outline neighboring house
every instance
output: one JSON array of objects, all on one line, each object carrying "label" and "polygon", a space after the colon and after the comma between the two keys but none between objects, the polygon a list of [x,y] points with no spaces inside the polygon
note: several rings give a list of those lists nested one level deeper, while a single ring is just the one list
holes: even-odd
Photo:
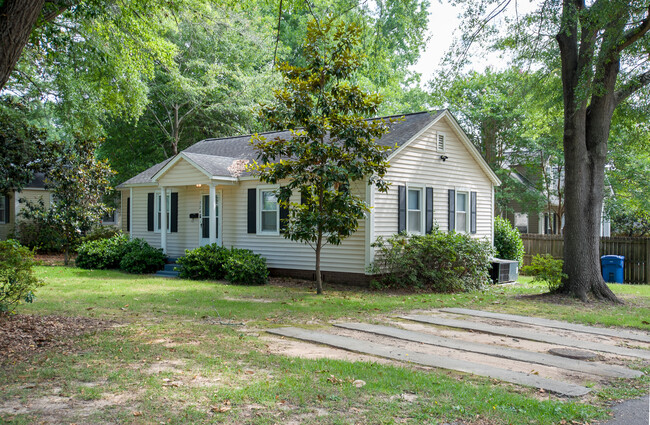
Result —
[{"label": "neighboring house", "polygon": [[0,196],[0,240],[6,240],[8,236],[17,234],[16,222],[22,206],[19,200],[24,199],[35,203],[42,199],[46,208],[49,207],[51,200],[51,193],[45,188],[44,177],[44,173],[35,173],[33,180],[20,191],[13,191],[9,194],[4,196]]},{"label": "neighboring house", "polygon": [[[173,157],[152,167],[118,186],[122,194],[122,229],[133,237],[143,238],[153,245],[162,248],[171,257],[183,256],[186,250],[210,243],[249,249],[264,256],[273,273],[314,278],[314,252],[308,245],[286,239],[281,234],[282,218],[286,213],[275,201],[274,190],[280,186],[261,182],[243,167],[258,157],[250,142],[251,135],[202,140]],[[434,226],[469,233],[478,238],[493,240],[494,189],[500,182],[449,112],[444,110],[404,115],[404,121],[392,125],[392,130],[376,143],[394,148],[388,156],[390,167],[385,179],[393,184],[387,193],[381,193],[362,181],[350,188],[372,207],[369,216],[361,222],[358,231],[338,246],[327,245],[323,250],[321,266],[325,280],[365,280],[367,267],[373,262],[374,250],[371,246],[378,236],[387,237],[403,230],[416,234],[423,234]],[[290,131],[263,133],[266,138],[289,138]],[[300,203],[300,195],[295,193],[292,202]]]},{"label": "neighboring house", "polygon": [[[508,206],[509,211],[503,214],[512,224],[516,228],[523,234],[562,234],[565,222],[564,212],[564,208],[565,199],[559,197],[555,194],[551,194],[546,200],[541,211],[535,212],[516,202],[511,202]],[[530,190],[538,190],[533,182],[535,177],[531,177],[531,173],[520,166],[511,166],[511,176],[526,186]],[[603,212],[601,219],[601,236],[610,237],[610,220]],[[552,187],[557,187],[558,183],[556,179],[552,183]],[[559,183],[563,186],[563,172]]]}]

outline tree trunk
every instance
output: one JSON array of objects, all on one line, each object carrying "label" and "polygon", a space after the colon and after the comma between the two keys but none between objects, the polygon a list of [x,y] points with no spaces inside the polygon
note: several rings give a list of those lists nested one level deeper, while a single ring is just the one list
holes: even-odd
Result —
[{"label": "tree trunk", "polygon": [[179,105],[174,105],[174,115],[172,125],[172,152],[174,156],[178,154],[178,147],[180,135],[179,128],[180,125],[179,120]]},{"label": "tree trunk", "polygon": [[45,0],[5,0],[0,7],[0,90],[4,87],[17,63],[42,10]]},{"label": "tree trunk", "polygon": [[317,294],[320,295],[323,293],[322,280],[320,263],[321,263],[322,237],[322,232],[319,232],[317,242],[315,249],[315,257],[316,255],[315,264],[316,282]]},{"label": "tree trunk", "polygon": [[565,156],[566,160],[565,189],[566,202],[565,207],[564,260],[564,272],[568,277],[560,288],[560,292],[572,294],[586,303],[589,293],[599,299],[619,301],[604,281],[600,272],[600,229],[604,176],[605,157],[588,151],[586,147],[586,131],[584,127],[574,129],[574,131],[565,131]]}]

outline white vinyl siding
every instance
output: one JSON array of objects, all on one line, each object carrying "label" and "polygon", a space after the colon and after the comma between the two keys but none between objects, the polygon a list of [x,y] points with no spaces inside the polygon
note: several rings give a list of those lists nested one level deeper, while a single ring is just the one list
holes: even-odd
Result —
[{"label": "white vinyl siding", "polygon": [[[448,227],[449,201],[448,194],[450,189],[454,190],[458,188],[477,193],[477,233],[471,237],[492,239],[493,191],[492,182],[473,157],[447,121],[445,116],[424,132],[408,146],[404,148],[391,159],[391,165],[386,175],[386,180],[392,183],[387,193],[374,192],[374,225],[373,240],[379,236],[388,237],[397,232],[398,186],[416,182],[424,186],[433,188],[433,211],[434,225],[445,231]],[[445,134],[445,149],[446,161],[442,161],[438,146],[438,134]],[[468,195],[468,216],[470,211]]]},{"label": "white vinyl siding", "polygon": [[[269,267],[274,268],[305,270],[313,270],[315,266],[315,253],[309,245],[288,240],[279,234],[271,235],[247,234],[247,189],[261,186],[257,180],[246,180],[233,185],[221,185],[216,188],[222,191],[221,226],[222,246],[250,249],[266,258]],[[208,187],[204,185],[200,188],[193,186],[174,187],[172,192],[178,192],[178,232],[167,233],[167,252],[170,257],[184,256],[185,249],[193,249],[199,246],[200,230],[200,219],[190,219],[189,214],[198,213],[201,205],[201,195],[208,195]],[[360,220],[358,231],[339,246],[326,245],[323,249],[321,263],[322,271],[358,273],[365,273],[365,220]],[[160,247],[160,232],[147,232],[147,194],[160,190],[156,187],[134,187],[132,200],[133,216],[132,226],[134,238],[143,238],[156,247]],[[352,186],[353,193],[365,198],[365,182],[359,182]],[[300,203],[300,195],[295,193],[290,202]],[[127,188],[124,195],[129,193]]]},{"label": "white vinyl siding", "polygon": [[197,184],[208,184],[209,182],[208,176],[197,169],[197,168],[182,158],[175,164],[162,176],[158,180],[161,186],[193,186]]}]

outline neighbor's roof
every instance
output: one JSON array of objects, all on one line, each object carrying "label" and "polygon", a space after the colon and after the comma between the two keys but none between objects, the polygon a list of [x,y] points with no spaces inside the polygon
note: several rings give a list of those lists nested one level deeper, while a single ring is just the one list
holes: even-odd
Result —
[{"label": "neighbor's roof", "polygon": [[[215,176],[232,177],[228,168],[237,160],[247,160],[252,161],[258,159],[258,153],[250,142],[252,134],[238,136],[206,139],[189,147],[179,154],[189,159],[204,170],[209,175]],[[375,118],[375,119],[404,118],[398,122],[390,124],[391,130],[376,142],[381,146],[399,147],[410,140],[428,125],[442,114],[445,110],[414,113]],[[175,158],[171,158],[159,163],[119,185],[118,187],[155,183],[153,177]],[[267,139],[276,138],[287,139],[291,137],[291,131],[264,132],[259,134]]]}]

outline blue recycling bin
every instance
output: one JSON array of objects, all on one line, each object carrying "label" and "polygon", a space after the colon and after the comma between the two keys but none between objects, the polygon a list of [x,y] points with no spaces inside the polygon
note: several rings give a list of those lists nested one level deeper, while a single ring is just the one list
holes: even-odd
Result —
[{"label": "blue recycling bin", "polygon": [[619,283],[623,283],[624,279],[624,274],[623,270],[624,264],[624,256],[616,255],[606,255],[601,257],[601,262],[602,274],[603,278],[606,282]]}]

